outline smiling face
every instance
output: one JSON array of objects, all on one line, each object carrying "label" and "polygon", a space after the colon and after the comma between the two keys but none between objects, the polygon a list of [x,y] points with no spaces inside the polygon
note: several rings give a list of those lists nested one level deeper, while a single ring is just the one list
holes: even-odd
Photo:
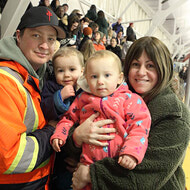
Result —
[{"label": "smiling face", "polygon": [[53,27],[49,26],[39,26],[41,27],[31,28],[27,28],[25,29],[23,34],[21,36],[21,33],[18,29],[16,34],[17,38],[17,44],[20,49],[34,69],[34,70],[38,70],[42,65],[50,60],[54,52],[55,44],[57,36],[56,30]]},{"label": "smiling face", "polygon": [[116,39],[114,38],[112,38],[110,42],[110,43],[112,47],[116,47],[117,43]]},{"label": "smiling face", "polygon": [[70,85],[75,86],[79,77],[83,74],[83,69],[77,56],[66,56],[62,57],[57,57],[54,62],[54,71],[57,83],[63,86]]},{"label": "smiling face", "polygon": [[92,93],[93,94],[99,97],[104,97],[109,95],[113,93],[116,89],[119,83],[120,85],[123,79],[123,74],[119,69],[119,67],[112,57],[110,57],[106,56],[108,57],[95,58],[90,60],[87,64],[86,72],[86,76],[87,82]]},{"label": "smiling face", "polygon": [[149,92],[154,88],[158,81],[158,75],[156,70],[155,65],[148,57],[145,51],[144,50],[138,60],[134,59],[131,64],[130,67],[128,75],[128,78],[129,82],[133,88],[136,92],[142,95]]}]

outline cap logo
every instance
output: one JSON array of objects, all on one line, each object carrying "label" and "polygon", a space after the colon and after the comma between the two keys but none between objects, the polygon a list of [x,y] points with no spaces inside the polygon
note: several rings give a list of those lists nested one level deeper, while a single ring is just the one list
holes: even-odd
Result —
[{"label": "cap logo", "polygon": [[49,22],[51,19],[52,13],[51,13],[48,9],[46,14],[49,18]]}]

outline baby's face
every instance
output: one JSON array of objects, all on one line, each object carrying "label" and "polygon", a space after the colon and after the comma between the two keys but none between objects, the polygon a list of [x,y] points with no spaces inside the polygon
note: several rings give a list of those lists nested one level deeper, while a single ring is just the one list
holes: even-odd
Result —
[{"label": "baby's face", "polygon": [[54,71],[57,83],[63,86],[70,85],[75,86],[79,77],[83,74],[83,69],[79,61],[78,57],[74,56],[70,56],[68,57],[56,57],[54,65],[55,63]]},{"label": "baby's face", "polygon": [[104,97],[109,95],[113,93],[116,89],[118,84],[122,84],[121,83],[123,79],[123,73],[119,71],[119,68],[117,63],[115,63],[113,58],[111,57],[106,57],[104,58],[99,58],[90,60],[87,65],[87,69],[86,78],[90,89],[92,93],[93,94],[99,97]]}]

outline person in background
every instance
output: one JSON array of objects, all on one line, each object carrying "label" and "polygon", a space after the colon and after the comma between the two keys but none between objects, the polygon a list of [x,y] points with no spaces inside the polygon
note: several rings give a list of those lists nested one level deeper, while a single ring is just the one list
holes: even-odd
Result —
[{"label": "person in background", "polygon": [[182,81],[182,82],[184,89],[186,88],[187,74],[187,72],[188,70],[186,65],[184,65],[182,69],[179,73],[179,76]]},{"label": "person in background", "polygon": [[116,37],[117,45],[119,45],[122,50],[122,44],[123,36],[123,32],[121,31],[117,33]]},{"label": "person in background", "polygon": [[63,24],[62,26],[63,28],[66,32],[66,39],[63,40],[59,43],[61,43],[61,47],[64,46],[71,46],[75,48],[78,48],[78,46],[80,43],[80,36],[78,34],[80,21],[78,16],[75,14],[70,14],[68,18],[68,24],[67,26]]},{"label": "person in background", "polygon": [[72,14],[76,14],[78,16],[79,20],[81,20],[83,15],[83,13],[82,15],[79,9],[75,9],[71,12],[70,16]]},{"label": "person in background", "polygon": [[49,9],[53,9],[52,8],[50,4],[50,0],[40,0],[39,3],[38,7],[39,6],[45,6],[49,8]]},{"label": "person in background", "polygon": [[58,19],[62,19],[64,15],[64,10],[63,6],[59,6],[57,7],[55,12],[58,18]]},{"label": "person in background", "polygon": [[56,12],[56,10],[60,5],[60,1],[58,0],[52,0],[51,4],[50,4],[53,11]]},{"label": "person in background", "polygon": [[0,39],[0,84],[1,88],[0,99],[3,100],[0,104],[1,113],[0,120],[1,125],[0,132],[0,190],[8,190],[28,189],[32,190],[41,189],[47,189],[48,177],[50,175],[52,166],[52,155],[53,151],[48,140],[53,133],[56,122],[52,122],[47,123],[42,112],[40,105],[41,98],[40,95],[43,85],[43,80],[46,69],[46,64],[51,58],[54,52],[55,44],[57,37],[61,38],[65,38],[65,33],[58,25],[58,19],[54,12],[45,6],[39,6],[37,7],[33,7],[26,11],[22,17],[16,33],[16,37],[8,37]]},{"label": "person in background", "polygon": [[68,12],[69,7],[68,4],[64,3],[66,4],[63,4],[62,6],[64,10],[64,15],[62,19],[63,23],[66,25],[68,25],[68,16],[69,16],[67,12]]},{"label": "person in background", "polygon": [[81,41],[83,37],[84,37],[83,32],[83,30],[84,28],[89,26],[90,21],[88,17],[82,17],[84,18],[80,19],[79,30],[78,31],[78,35],[80,38]]},{"label": "person in background", "polygon": [[105,19],[105,15],[103,11],[101,9],[100,12],[99,10],[97,14],[98,16],[98,17],[96,21],[94,21],[98,24],[99,28],[99,31],[105,34],[106,34],[106,39],[108,35],[108,30],[109,24],[106,18]]},{"label": "person in background", "polygon": [[128,40],[127,36],[126,39],[123,44],[122,47],[121,54],[121,58],[123,65],[125,60],[125,59],[127,52],[129,48],[132,44],[133,42],[132,41],[128,41]]},{"label": "person in background", "polygon": [[130,23],[128,27],[127,28],[126,34],[127,36],[128,41],[130,41],[134,42],[136,39],[136,34],[134,30],[133,31],[134,23]]},{"label": "person in background", "polygon": [[65,3],[61,5],[65,8],[64,9],[65,14],[69,15],[68,14],[68,12],[67,14],[69,7],[67,3]]},{"label": "person in background", "polygon": [[87,40],[91,40],[92,42],[91,38],[92,40],[92,29],[89,27],[85,27],[83,30],[83,34],[84,36],[82,40],[79,45],[78,49],[81,50],[81,49],[83,45]]},{"label": "person in background", "polygon": [[[133,170],[127,170],[119,166],[117,162],[118,158],[105,158],[94,163],[89,166],[80,165],[73,174],[73,190],[79,189],[85,183],[90,183],[93,189],[102,189],[107,190],[124,189],[128,190],[135,189],[170,189],[174,190],[185,189],[185,176],[182,166],[185,154],[189,143],[190,135],[190,113],[188,108],[177,97],[171,85],[173,81],[173,64],[169,50],[160,40],[154,37],[143,37],[133,42],[127,53],[124,66],[124,75],[127,83],[132,91],[137,93],[142,96],[148,107],[151,115],[152,121],[150,129],[148,147],[144,158],[141,164],[137,165]],[[93,114],[83,123],[77,127],[72,129],[74,130],[67,139],[67,143],[69,150],[73,152],[73,156],[81,153],[80,148],[83,143],[94,144],[101,146],[106,146],[100,140],[108,138],[107,132],[111,129],[99,127],[112,122],[109,120],[103,120],[95,122],[97,115]],[[74,140],[74,144],[70,143]]]},{"label": "person in background", "polygon": [[121,59],[121,50],[120,46],[117,46],[117,43],[116,38],[112,37],[110,44],[110,45],[107,46],[106,49],[113,52],[114,53]]},{"label": "person in background", "polygon": [[98,16],[97,15],[96,9],[96,5],[92,4],[94,5],[91,5],[89,10],[88,10],[86,15],[84,15],[90,19],[90,22],[95,22]]},{"label": "person in background", "polygon": [[102,41],[101,40],[101,32],[100,31],[96,31],[94,35],[94,38],[92,40],[96,51],[101,50],[105,50],[106,49]]},{"label": "person in background", "polygon": [[112,24],[112,28],[114,32],[115,31],[117,35],[119,33],[117,32],[121,32],[119,31],[124,32],[123,30],[123,26],[121,24],[122,18],[120,18],[122,17],[118,18],[117,22]]},{"label": "person in background", "polygon": [[96,49],[95,51],[94,45],[92,41],[93,40],[88,39],[90,40],[85,41],[83,45],[80,50],[83,55],[84,59],[84,63],[86,63],[86,62],[90,56],[94,53],[95,53]]},{"label": "person in background", "polygon": [[107,45],[110,45],[110,42],[113,36],[114,37],[116,38],[117,35],[115,31],[114,32],[110,26],[108,29]]},{"label": "person in background", "polygon": [[101,38],[101,40],[104,46],[106,47],[107,45],[107,41],[106,34],[102,33]]},{"label": "person in background", "polygon": [[99,27],[97,23],[93,22],[90,22],[89,25],[90,28],[91,26],[93,33],[93,38],[95,33],[97,31],[99,31]]},{"label": "person in background", "polygon": [[[148,137],[151,121],[150,114],[145,103],[139,95],[131,92],[128,88],[127,83],[123,82],[123,73],[120,58],[112,52],[106,50],[102,50],[94,53],[87,61],[85,65],[85,70],[84,77],[81,77],[78,81],[79,86],[84,90],[79,96],[77,96],[73,103],[63,117],[59,122],[56,127],[55,133],[51,136],[51,143],[56,153],[61,151],[60,147],[64,145],[66,141],[70,127],[76,122],[83,123],[91,114],[98,112],[99,116],[96,121],[107,118],[112,118],[116,122],[108,127],[112,128],[116,128],[118,132],[115,137],[115,139],[111,141],[107,141],[108,145],[102,148],[102,147],[90,145],[84,143],[82,149],[80,163],[89,166],[93,163],[104,158],[119,156],[118,163],[123,167],[130,170],[134,169],[136,165],[141,163],[148,145]],[[91,189],[90,186],[85,187],[87,183],[77,189]]]},{"label": "person in background", "polygon": [[68,25],[68,19],[66,15],[65,17],[65,14],[63,6],[58,6],[55,12],[59,20],[59,26],[63,28],[63,29],[67,27],[66,26]]}]

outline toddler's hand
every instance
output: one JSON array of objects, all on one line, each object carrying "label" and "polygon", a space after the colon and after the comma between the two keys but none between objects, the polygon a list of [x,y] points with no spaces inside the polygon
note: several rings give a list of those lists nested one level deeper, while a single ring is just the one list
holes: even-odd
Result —
[{"label": "toddler's hand", "polygon": [[61,95],[63,100],[68,98],[72,96],[75,96],[75,92],[73,86],[71,85],[66,85],[61,91]]},{"label": "toddler's hand", "polygon": [[60,139],[53,139],[52,144],[53,149],[57,152],[61,152],[61,151],[60,147],[64,145],[64,142]]},{"label": "toddler's hand", "polygon": [[123,167],[127,169],[131,170],[135,168],[137,164],[137,162],[136,158],[132,157],[134,156],[126,155],[121,155],[118,160],[118,163]]}]

